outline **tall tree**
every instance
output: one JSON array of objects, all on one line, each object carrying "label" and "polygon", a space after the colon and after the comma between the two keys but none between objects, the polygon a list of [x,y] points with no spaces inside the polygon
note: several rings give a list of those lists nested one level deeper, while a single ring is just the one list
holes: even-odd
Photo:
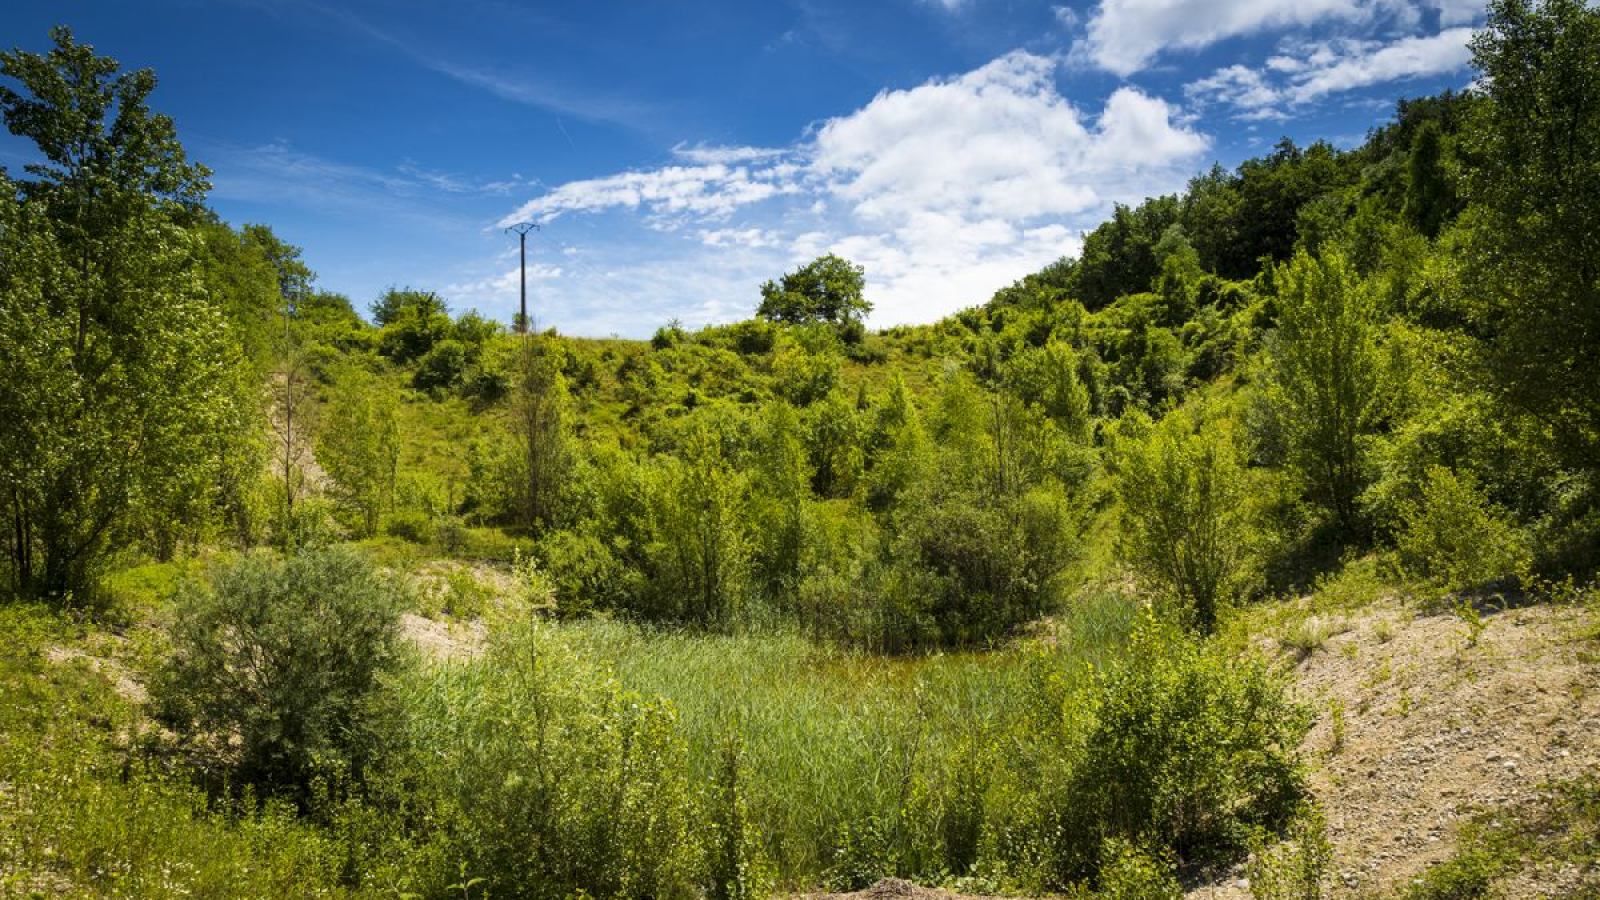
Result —
[{"label": "tall tree", "polygon": [[240,354],[222,316],[201,290],[194,272],[195,240],[182,226],[197,220],[207,187],[205,168],[187,162],[171,119],[151,112],[146,102],[157,81],[148,70],[119,74],[119,66],[58,28],[51,33],[56,47],[44,55],[20,51],[0,54],[0,71],[22,88],[0,87],[0,110],[11,133],[32,140],[45,161],[25,167],[30,179],[0,182],[6,228],[0,230],[0,359],[0,419],[6,422],[0,482],[9,510],[13,584],[27,592],[61,596],[92,587],[96,571],[116,538],[126,534],[136,513],[212,491],[232,410],[239,401],[227,376]]},{"label": "tall tree", "polygon": [[1474,295],[1485,343],[1489,387],[1512,409],[1534,417],[1553,438],[1554,447],[1569,463],[1593,470],[1600,467],[1600,228],[1600,33],[1600,10],[1580,0],[1495,0],[1486,27],[1473,41],[1474,62],[1489,100],[1473,134],[1472,156],[1481,163],[1468,177],[1467,282]]}]

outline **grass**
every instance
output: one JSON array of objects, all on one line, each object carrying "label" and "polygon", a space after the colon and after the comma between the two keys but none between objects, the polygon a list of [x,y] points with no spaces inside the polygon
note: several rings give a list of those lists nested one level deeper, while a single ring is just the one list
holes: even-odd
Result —
[{"label": "grass", "polygon": [[1049,647],[1050,665],[1072,677],[1117,653],[1131,628],[1132,605],[1126,597],[1099,593],[1076,603],[1042,636],[991,652],[905,657],[880,657],[818,645],[798,633],[723,636],[686,634],[606,621],[577,622],[560,626],[562,637],[581,653],[612,669],[624,686],[646,696],[663,696],[673,701],[690,748],[691,778],[703,784],[714,778],[719,749],[730,736],[742,742],[752,819],[761,823],[780,876],[796,888],[838,864],[840,836],[859,823],[895,820],[914,799],[918,784],[948,781],[965,751],[1013,728],[1028,706],[1024,699],[1042,646]]}]

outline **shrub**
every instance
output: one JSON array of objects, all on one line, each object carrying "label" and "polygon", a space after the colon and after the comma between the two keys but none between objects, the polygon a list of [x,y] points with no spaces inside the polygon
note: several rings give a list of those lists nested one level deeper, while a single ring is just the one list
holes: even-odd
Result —
[{"label": "shrub", "polygon": [[1094,875],[1103,862],[1094,855],[1109,840],[1124,840],[1195,863],[1225,863],[1239,858],[1258,829],[1278,830],[1290,819],[1304,791],[1297,747],[1309,723],[1307,712],[1288,697],[1282,677],[1273,673],[1258,656],[1239,656],[1215,642],[1200,642],[1172,625],[1147,616],[1136,626],[1123,660],[1106,670],[1094,670],[1080,698],[1070,698],[1060,724],[1036,726],[1044,745],[1031,825],[1013,830],[1005,855],[1039,871],[1043,886],[1059,889]]},{"label": "shrub", "polygon": [[1513,574],[1528,555],[1507,515],[1491,505],[1471,475],[1436,466],[1429,469],[1417,501],[1401,505],[1400,526],[1396,541],[1402,567],[1411,575],[1425,578],[1446,591],[1469,587]]},{"label": "shrub", "polygon": [[1218,606],[1238,593],[1247,582],[1252,570],[1243,478],[1238,452],[1229,434],[1212,425],[1201,425],[1185,412],[1174,411],[1145,436],[1129,435],[1116,442],[1117,491],[1122,504],[1122,555],[1178,603],[1201,631],[1209,632],[1215,624]]},{"label": "shrub", "polygon": [[468,346],[455,339],[445,339],[434,344],[418,361],[412,380],[413,386],[419,390],[430,391],[442,391],[453,387],[459,383],[468,367],[471,355]]},{"label": "shrub", "polygon": [[1247,869],[1251,893],[1256,900],[1321,900],[1331,858],[1332,849],[1326,837],[1324,816],[1315,804],[1307,804],[1298,814],[1283,840],[1258,846]]},{"label": "shrub", "polygon": [[1072,531],[1062,496],[1039,489],[1018,497],[986,497],[956,491],[942,497],[925,496],[907,504],[897,524],[897,533],[891,545],[894,565],[903,573],[903,582],[921,597],[919,613],[935,624],[943,644],[970,645],[998,637],[1046,612],[1055,598],[1055,580],[1069,554]]},{"label": "shrub", "polygon": [[1106,841],[1101,852],[1098,900],[1181,900],[1184,891],[1176,878],[1172,862],[1158,854],[1154,854],[1127,840],[1115,838]]},{"label": "shrub", "polygon": [[433,518],[418,510],[401,510],[394,513],[385,525],[387,532],[391,535],[416,544],[430,544],[435,538],[435,524]]},{"label": "shrub", "polygon": [[564,617],[584,614],[593,610],[611,608],[617,600],[623,574],[620,565],[605,543],[588,533],[560,530],[546,533],[539,541],[536,552],[554,592],[554,601],[557,612]]},{"label": "shrub", "polygon": [[216,575],[213,587],[191,586],[181,598],[172,632],[173,652],[156,677],[151,690],[157,717],[198,751],[208,764],[231,774],[239,783],[303,800],[313,778],[322,774],[360,778],[384,743],[388,694],[386,678],[402,666],[404,656],[399,624],[400,601],[396,587],[349,550],[329,549],[284,559],[264,554],[249,556]]}]

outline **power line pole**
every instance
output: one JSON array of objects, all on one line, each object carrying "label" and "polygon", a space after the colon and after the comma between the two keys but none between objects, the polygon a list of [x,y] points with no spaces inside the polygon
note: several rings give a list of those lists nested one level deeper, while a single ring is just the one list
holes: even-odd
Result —
[{"label": "power line pole", "polygon": [[520,253],[520,311],[515,327],[516,334],[527,334],[529,323],[526,298],[526,235],[531,231],[540,230],[540,225],[533,223],[526,222],[514,224],[505,231],[517,233],[519,237]]}]

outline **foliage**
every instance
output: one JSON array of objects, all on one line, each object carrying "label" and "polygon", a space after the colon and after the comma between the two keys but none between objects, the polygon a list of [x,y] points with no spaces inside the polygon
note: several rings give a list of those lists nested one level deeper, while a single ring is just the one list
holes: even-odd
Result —
[{"label": "foliage", "polygon": [[1152,854],[1123,838],[1111,838],[1106,841],[1102,849],[1098,878],[1099,889],[1096,896],[1099,900],[1179,900],[1183,895],[1183,890],[1176,877],[1172,863],[1158,855]]},{"label": "foliage", "polygon": [[1275,842],[1258,844],[1247,869],[1251,895],[1256,900],[1322,900],[1325,885],[1329,879],[1332,848],[1326,836],[1326,823],[1320,808],[1313,803],[1307,803],[1298,812],[1283,838]]},{"label": "foliage", "polygon": [[1282,441],[1286,462],[1300,477],[1309,495],[1324,506],[1342,529],[1357,525],[1357,499],[1369,481],[1368,438],[1381,419],[1382,368],[1377,346],[1377,325],[1371,294],[1341,254],[1332,250],[1315,257],[1299,252],[1277,275],[1278,330],[1271,350],[1265,390],[1277,439]]},{"label": "foliage", "polygon": [[670,704],[633,695],[589,666],[539,626],[523,627],[506,633],[484,660],[430,670],[410,698],[412,745],[424,749],[412,763],[420,779],[418,803],[444,832],[445,858],[462,860],[463,871],[484,879],[484,890],[496,897],[567,898],[577,893],[603,898],[688,898],[700,865],[690,831],[692,797],[686,777],[685,748]]},{"label": "foliage", "polygon": [[1417,500],[1402,506],[1396,544],[1402,566],[1413,576],[1429,579],[1446,591],[1476,586],[1516,574],[1527,562],[1527,552],[1521,545],[1520,537],[1503,512],[1492,507],[1471,474],[1458,473],[1438,466],[1429,469]]},{"label": "foliage", "polygon": [[380,516],[384,508],[393,508],[400,446],[395,397],[374,380],[349,375],[341,380],[338,391],[328,407],[327,415],[335,425],[324,430],[317,443],[317,459],[333,480],[340,499],[360,514],[364,535],[376,535]]},{"label": "foliage", "polygon": [[790,324],[825,323],[842,324],[861,320],[872,310],[871,304],[863,298],[864,272],[861,267],[829,253],[785,275],[777,282],[768,281],[761,286],[762,301],[756,314],[762,319]]},{"label": "foliage", "polygon": [[248,385],[227,375],[240,361],[240,349],[196,280],[196,241],[181,225],[207,189],[205,169],[187,162],[170,120],[145,106],[156,80],[148,70],[117,74],[118,64],[73,41],[70,30],[54,30],[55,48],[43,56],[22,51],[0,54],[0,71],[18,80],[26,94],[0,87],[0,108],[12,133],[31,139],[47,162],[27,165],[31,180],[0,182],[0,352],[7,361],[0,383],[0,417],[9,423],[0,440],[0,481],[14,528],[7,529],[12,583],[23,592],[60,597],[89,593],[111,547],[126,538],[135,519],[191,521],[211,511],[219,471],[237,436],[235,411],[249,397]]},{"label": "foliage", "polygon": [[399,625],[400,600],[396,588],[351,551],[331,548],[280,560],[268,554],[253,554],[215,575],[214,587],[192,586],[180,600],[172,632],[173,652],[151,687],[156,716],[212,769],[230,776],[233,784],[304,801],[315,777],[360,780],[386,741],[387,680],[404,662]]},{"label": "foliage", "polygon": [[559,367],[558,348],[543,336],[521,337],[514,362],[513,391],[508,410],[510,431],[515,444],[505,460],[512,520],[523,527],[537,530],[555,524],[560,513],[559,498],[572,466],[568,418],[569,397],[565,378]]},{"label": "foliage", "polygon": [[1287,695],[1281,678],[1256,656],[1239,656],[1217,644],[1204,644],[1146,615],[1135,629],[1125,657],[1107,670],[1094,672],[1077,710],[1041,709],[1040,735],[1060,735],[1060,747],[1047,747],[1039,763],[1045,780],[1023,823],[1014,829],[1007,854],[1036,861],[1043,885],[1061,887],[1093,875],[1100,863],[1095,854],[1108,840],[1119,839],[1165,850],[1193,862],[1225,862],[1241,855],[1254,828],[1277,828],[1288,822],[1304,789],[1296,746],[1309,724],[1307,716]]},{"label": "foliage", "polygon": [[1571,464],[1593,471],[1600,467],[1600,398],[1591,386],[1600,382],[1600,267],[1600,237],[1591,225],[1600,215],[1600,86],[1592,76],[1600,62],[1600,11],[1579,0],[1499,0],[1491,4],[1485,29],[1472,39],[1473,59],[1489,101],[1468,135],[1476,164],[1466,179],[1469,204],[1464,261],[1478,328],[1487,335],[1483,348],[1489,387],[1510,409],[1537,418],[1555,450]]},{"label": "foliage", "polygon": [[1226,427],[1176,410],[1152,427],[1135,417],[1123,420],[1112,445],[1123,524],[1122,553],[1141,573],[1177,601],[1184,617],[1205,633],[1215,628],[1219,607],[1237,596],[1252,576],[1251,541],[1245,483],[1238,448]]}]

